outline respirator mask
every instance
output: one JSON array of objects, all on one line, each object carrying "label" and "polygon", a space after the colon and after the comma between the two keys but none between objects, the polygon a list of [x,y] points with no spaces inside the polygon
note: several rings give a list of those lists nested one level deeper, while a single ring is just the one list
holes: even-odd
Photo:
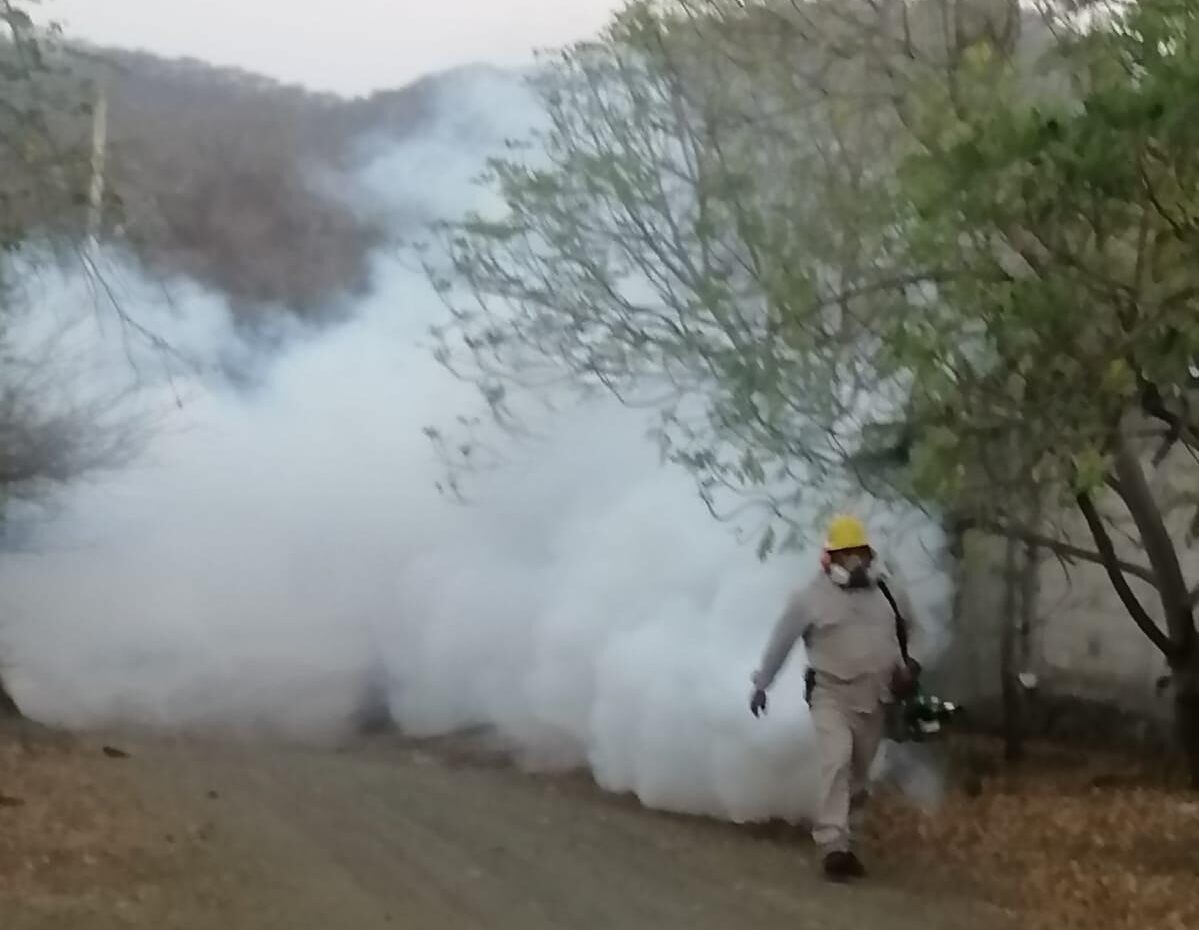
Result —
[{"label": "respirator mask", "polygon": [[859,555],[853,554],[840,561],[830,561],[827,571],[830,579],[839,586],[845,588],[864,588],[873,585],[877,579],[878,575],[872,560]]}]

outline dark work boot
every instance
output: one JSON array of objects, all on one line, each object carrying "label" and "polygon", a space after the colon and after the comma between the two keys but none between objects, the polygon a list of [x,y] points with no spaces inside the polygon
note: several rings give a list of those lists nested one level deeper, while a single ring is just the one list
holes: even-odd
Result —
[{"label": "dark work boot", "polygon": [[823,869],[825,877],[831,881],[841,883],[866,876],[866,870],[856,855],[851,852],[839,851],[827,854],[823,861]]},{"label": "dark work boot", "polygon": [[850,853],[842,851],[835,851],[827,854],[823,861],[823,871],[826,878],[831,881],[841,883],[848,882],[852,877],[852,866],[850,862]]},{"label": "dark work boot", "polygon": [[867,871],[860,859],[852,851],[846,854],[847,857],[845,866],[848,871],[851,878],[859,879],[867,877]]}]

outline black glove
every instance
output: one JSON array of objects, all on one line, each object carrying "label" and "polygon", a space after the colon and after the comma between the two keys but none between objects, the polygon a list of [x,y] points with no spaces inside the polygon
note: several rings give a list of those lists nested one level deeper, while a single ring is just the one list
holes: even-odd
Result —
[{"label": "black glove", "polygon": [[767,695],[764,689],[755,689],[751,697],[750,706],[750,710],[755,718],[765,714],[767,710]]}]

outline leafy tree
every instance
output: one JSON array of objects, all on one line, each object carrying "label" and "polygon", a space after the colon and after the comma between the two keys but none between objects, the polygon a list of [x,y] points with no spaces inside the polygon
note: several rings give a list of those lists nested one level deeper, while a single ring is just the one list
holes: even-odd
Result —
[{"label": "leafy tree", "polygon": [[87,201],[90,161],[90,124],[91,96],[85,84],[71,73],[56,28],[35,23],[30,3],[5,0],[0,5],[0,249],[11,252],[35,234],[44,238],[81,232]]},{"label": "leafy tree", "polygon": [[1199,339],[1197,308],[1199,2],[1155,0],[1115,5],[1042,3],[1034,16],[1013,2],[807,3],[677,0],[631,3],[597,42],[576,46],[538,75],[548,128],[492,164],[485,178],[506,209],[445,227],[451,267],[432,270],[455,315],[442,331],[442,358],[478,382],[501,421],[512,415],[512,390],[561,375],[660,408],[663,448],[697,474],[703,498],[716,510],[728,491],[747,496],[766,510],[762,553],[809,530],[811,503],[861,491],[919,503],[963,528],[1015,537],[1066,559],[1102,564],[1131,618],[1162,653],[1173,671],[1177,727],[1199,788],[1199,593],[1182,574],[1183,516],[1197,513],[1193,473],[1173,466],[1199,451],[1199,419],[1193,411]]},{"label": "leafy tree", "polygon": [[[81,131],[91,98],[87,86],[72,74],[55,30],[35,23],[31,4],[0,0],[0,531],[8,503],[42,496],[52,487],[124,461],[137,447],[145,422],[126,407],[127,391],[90,385],[83,394],[64,383],[66,330],[44,325],[22,284],[27,275],[45,261],[74,262],[102,292],[105,285],[85,240],[91,177],[90,132]],[[19,708],[4,686],[0,666],[0,716],[19,716]],[[123,313],[118,303],[110,302],[123,323],[161,349],[166,346]]]}]

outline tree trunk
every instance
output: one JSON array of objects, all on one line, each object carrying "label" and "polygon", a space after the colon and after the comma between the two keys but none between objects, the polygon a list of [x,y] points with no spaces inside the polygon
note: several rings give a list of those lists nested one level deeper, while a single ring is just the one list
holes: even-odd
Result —
[{"label": "tree trunk", "polygon": [[1021,621],[1018,592],[1019,578],[1019,555],[1021,544],[1014,537],[1006,541],[1004,571],[1003,627],[1001,640],[1000,671],[1003,715],[1004,757],[1008,762],[1019,762],[1023,756],[1023,735],[1022,704],[1020,691],[1017,641]]},{"label": "tree trunk", "polygon": [[1174,670],[1173,677],[1176,733],[1187,762],[1192,790],[1199,791],[1199,649],[1192,649],[1192,654],[1187,660]]},{"label": "tree trunk", "polygon": [[1175,730],[1189,770],[1192,786],[1199,790],[1199,636],[1196,632],[1193,603],[1184,578],[1175,542],[1168,530],[1159,505],[1152,493],[1142,466],[1133,449],[1122,438],[1117,444],[1114,462],[1115,480],[1113,487],[1124,502],[1138,530],[1141,541],[1157,581],[1157,590],[1164,615],[1168,640],[1166,655],[1173,674],[1175,693]]},{"label": "tree trunk", "polygon": [[1190,595],[1184,578],[1175,543],[1166,525],[1161,509],[1146,478],[1144,470],[1134,450],[1121,438],[1116,444],[1114,490],[1123,501],[1138,530],[1141,543],[1149,560],[1165,616],[1167,632],[1171,645],[1171,662],[1191,654],[1196,633]]},{"label": "tree trunk", "polygon": [[5,685],[2,677],[0,677],[0,720],[4,720],[17,719],[23,717],[19,707]]}]

